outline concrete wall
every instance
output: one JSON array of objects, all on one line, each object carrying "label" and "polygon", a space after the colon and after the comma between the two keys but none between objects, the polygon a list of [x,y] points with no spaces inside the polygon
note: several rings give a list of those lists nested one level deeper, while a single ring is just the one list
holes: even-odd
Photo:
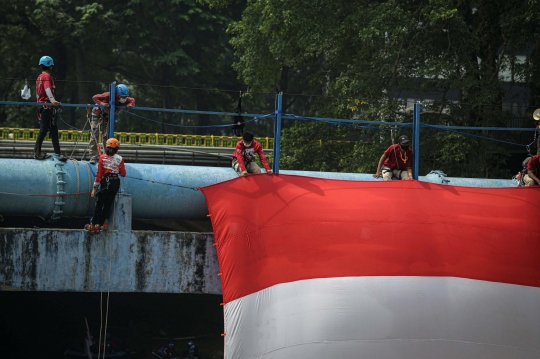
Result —
[{"label": "concrete wall", "polygon": [[212,245],[214,236],[209,233],[134,231],[108,231],[93,236],[83,230],[5,229],[0,229],[0,290],[49,291],[107,291],[110,272],[110,290],[116,292],[200,293],[213,294],[221,294],[221,282],[217,275],[219,271],[215,249]]},{"label": "concrete wall", "polygon": [[221,294],[221,284],[216,250],[213,246],[214,239],[212,233],[145,231],[131,231],[132,216],[131,195],[125,194],[117,194],[109,221],[110,230],[93,235],[83,230],[53,229],[32,229],[0,228],[0,290],[47,291],[91,291],[181,293]]}]

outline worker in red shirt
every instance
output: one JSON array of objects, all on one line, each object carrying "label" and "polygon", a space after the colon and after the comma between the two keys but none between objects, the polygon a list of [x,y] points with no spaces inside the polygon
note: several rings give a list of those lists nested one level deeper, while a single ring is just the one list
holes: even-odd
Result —
[{"label": "worker in red shirt", "polygon": [[42,56],[39,62],[42,72],[36,80],[36,95],[38,104],[38,119],[40,126],[40,130],[35,143],[34,152],[34,158],[40,160],[51,157],[50,155],[41,153],[42,144],[49,131],[55,153],[62,162],[68,160],[60,152],[60,147],[58,133],[58,128],[56,122],[57,107],[62,104],[55,99],[55,85],[51,73],[54,62],[52,58],[48,56]]},{"label": "worker in red shirt", "polygon": [[[108,130],[110,99],[110,92],[106,92],[101,94],[97,94],[93,96],[93,100],[96,104],[105,106],[103,111],[98,107],[93,108],[92,112],[91,127],[91,133],[89,146],[90,158],[90,163],[95,164],[98,158],[98,151],[96,146],[99,136],[100,128],[101,126],[102,139],[104,146],[108,138]],[[135,106],[135,100],[133,97],[129,97],[129,90],[127,86],[123,84],[116,85],[115,106],[125,106],[128,110]],[[115,108],[115,115],[122,110]]]},{"label": "worker in red shirt", "polygon": [[398,138],[398,143],[390,146],[382,155],[379,161],[376,173],[372,177],[377,178],[382,175],[384,181],[392,180],[392,176],[403,180],[413,180],[412,169],[412,161],[413,153],[409,146],[409,140],[407,136],[403,135]]},{"label": "worker in red shirt", "polygon": [[[91,197],[97,196],[91,224],[85,224],[85,229],[91,233],[99,233],[101,228],[109,215],[111,206],[120,188],[120,181],[119,176],[126,177],[126,170],[123,158],[117,154],[120,144],[118,140],[114,138],[109,138],[106,143],[105,153],[100,156],[95,180],[93,189],[91,193]],[[100,187],[99,191],[96,190]]]},{"label": "worker in red shirt", "polygon": [[267,174],[272,174],[272,170],[270,168],[267,160],[260,143],[254,140],[254,134],[246,130],[243,135],[243,139],[237,143],[234,153],[233,152],[232,166],[240,176],[245,176],[249,173],[253,173],[256,174],[261,173],[260,167],[254,162],[255,154],[258,154]]},{"label": "worker in red shirt", "polygon": [[540,185],[540,153],[530,158],[527,164],[527,172],[523,178],[523,182],[525,186],[529,186]]}]

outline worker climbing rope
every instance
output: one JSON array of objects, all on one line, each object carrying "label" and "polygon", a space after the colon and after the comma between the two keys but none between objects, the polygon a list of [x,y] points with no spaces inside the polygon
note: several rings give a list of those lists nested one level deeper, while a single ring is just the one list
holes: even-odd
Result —
[{"label": "worker climbing rope", "polygon": [[[110,93],[106,92],[101,94],[97,94],[93,96],[93,101],[99,105],[103,105],[103,110],[98,107],[94,107],[92,110],[91,127],[91,133],[89,145],[90,159],[90,163],[95,164],[99,156],[98,149],[97,149],[100,130],[101,129],[104,147],[108,137],[109,111]],[[127,111],[128,110],[135,106],[135,98],[129,96],[130,92],[127,86],[123,84],[116,85],[115,106],[126,106]],[[122,110],[115,108],[115,115]]]},{"label": "worker climbing rope", "polygon": [[97,197],[91,223],[86,224],[84,228],[92,234],[100,232],[101,228],[109,216],[111,206],[120,188],[120,181],[119,176],[126,177],[126,170],[124,162],[122,158],[117,152],[120,146],[120,142],[114,138],[109,138],[106,143],[105,153],[99,157],[98,166],[93,190],[90,196]]}]

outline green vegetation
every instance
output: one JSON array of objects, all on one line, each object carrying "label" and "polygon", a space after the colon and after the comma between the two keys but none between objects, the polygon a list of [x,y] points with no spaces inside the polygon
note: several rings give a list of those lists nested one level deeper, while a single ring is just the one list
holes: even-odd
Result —
[{"label": "green vegetation", "polygon": [[[239,59],[234,65],[241,77],[251,88],[262,91],[287,88],[294,75],[300,73],[309,74],[309,83],[304,90],[327,97],[314,101],[311,107],[304,110],[312,115],[404,122],[410,122],[413,114],[404,111],[405,103],[394,99],[414,96],[420,93],[438,94],[439,101],[424,105],[423,123],[476,126],[507,126],[512,115],[503,105],[503,100],[514,103],[512,89],[530,90],[529,104],[540,105],[540,48],[540,32],[536,24],[540,14],[540,2],[533,0],[508,2],[504,1],[395,0],[381,1],[267,0],[263,1],[249,1],[241,20],[230,25],[231,42]],[[379,133],[362,130],[353,131],[302,122],[285,131],[283,146],[284,165],[309,169],[373,171],[383,149],[392,143],[388,131]],[[439,168],[454,176],[491,177],[505,175],[504,162],[508,154],[501,144],[423,129],[421,173]],[[329,143],[318,147],[308,139],[337,139],[355,132],[371,138],[371,146],[359,142],[348,146],[338,143]],[[485,132],[476,134],[523,142],[509,134],[494,134]],[[215,6],[227,6],[227,0],[207,0]],[[529,116],[533,108],[521,108],[521,116]],[[299,113],[292,105],[286,111]],[[533,126],[531,119],[524,127]]]},{"label": "green vegetation", "polygon": [[[55,78],[70,81],[97,81],[101,83],[62,82],[58,84],[59,99],[64,102],[88,103],[93,93],[106,91],[106,84],[114,79],[131,84],[154,84],[162,87],[132,85],[139,105],[159,107],[225,111],[233,111],[239,93],[188,89],[192,88],[249,90],[243,104],[245,111],[266,113],[273,108],[273,93],[284,92],[284,112],[307,116],[364,119],[379,121],[411,122],[412,114],[406,100],[431,94],[435,101],[423,103],[423,123],[475,126],[533,126],[530,114],[540,103],[540,1],[391,0],[266,0],[262,1],[202,0],[149,1],[131,0],[86,2],[73,0],[5,0],[0,20],[0,43],[4,60],[0,72],[1,99],[16,100],[23,81],[6,78],[34,78],[39,71],[36,65],[40,56],[46,54],[56,59]],[[373,172],[381,153],[400,133],[410,134],[410,129],[396,131],[346,127],[303,121],[286,121],[282,145],[283,169]],[[497,177],[510,175],[505,168],[510,149],[498,143],[423,128],[421,174],[440,168],[452,176]],[[0,126],[31,126],[35,123],[33,109],[0,108]],[[123,131],[182,132],[187,130],[136,120],[123,114],[118,127]],[[166,122],[203,125],[231,120],[217,117],[153,114],[155,119]],[[532,134],[497,133],[485,131],[470,133],[520,143],[532,142]],[[69,123],[81,127],[85,120],[83,110],[70,112]],[[272,123],[250,126],[258,136],[271,135]],[[530,106],[508,108],[505,104],[528,101]],[[511,121],[516,117],[525,117],[522,122]]]}]

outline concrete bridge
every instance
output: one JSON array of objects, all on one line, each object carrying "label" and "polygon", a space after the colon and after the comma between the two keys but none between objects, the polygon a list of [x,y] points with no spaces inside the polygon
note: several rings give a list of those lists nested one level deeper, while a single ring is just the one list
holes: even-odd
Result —
[{"label": "concrete bridge", "polygon": [[131,231],[131,195],[119,193],[109,222],[111,226],[109,231],[92,235],[83,230],[59,229],[34,229],[0,228],[0,290],[43,291],[67,291],[90,292],[102,291],[123,292],[187,293],[222,294],[216,252],[213,246],[213,233],[203,233],[155,231]]},{"label": "concrete bridge", "polygon": [[[0,290],[51,291],[94,291],[221,294],[219,268],[213,243],[213,234],[206,232],[132,231],[132,218],[147,220],[205,220],[208,212],[204,195],[195,188],[237,178],[237,174],[230,168],[127,164],[129,176],[121,182],[124,190],[117,196],[112,216],[109,220],[110,231],[93,236],[83,230],[65,229],[24,229],[0,228]],[[53,158],[44,161],[0,159],[0,209],[2,214],[12,216],[39,216],[45,219],[78,218],[91,217],[93,200],[86,194],[91,188],[93,179],[91,166],[84,162],[76,161],[61,162]],[[434,183],[486,187],[516,187],[512,180],[455,178],[447,177],[439,170],[424,176],[419,180]],[[281,171],[282,174],[297,175],[345,180],[374,180],[371,174],[331,173],[292,171]]]}]

